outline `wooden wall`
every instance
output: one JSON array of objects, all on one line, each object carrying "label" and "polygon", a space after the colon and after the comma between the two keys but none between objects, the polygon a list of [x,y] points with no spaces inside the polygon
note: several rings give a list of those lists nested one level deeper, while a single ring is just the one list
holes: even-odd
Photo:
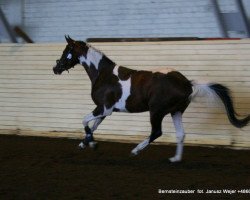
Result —
[{"label": "wooden wall", "polygon": [[[90,97],[90,82],[86,74],[80,65],[71,70],[69,74],[67,72],[60,76],[53,74],[52,69],[56,59],[60,57],[65,44],[0,44],[0,133],[5,134],[38,135],[72,137],[80,138],[83,132],[82,121],[83,116],[91,112],[94,106]],[[250,56],[250,40],[227,40],[225,41],[191,41],[169,42],[146,42],[114,43],[93,43],[92,45],[101,50],[119,65],[127,66],[131,68],[147,70],[164,67],[172,67],[180,71],[190,79],[216,81],[224,84],[231,88],[237,110],[240,114],[250,114],[250,69],[249,64]],[[250,126],[241,129],[237,129],[230,125],[223,109],[203,101],[191,104],[184,115],[184,126],[187,134],[185,143],[204,145],[225,145],[235,147],[250,147]],[[150,132],[148,113],[135,114],[115,113],[103,122],[96,133],[96,138],[101,139],[131,141],[137,141],[146,137]],[[156,141],[167,143],[176,141],[171,119],[168,115],[164,120],[163,125],[164,135]]]}]

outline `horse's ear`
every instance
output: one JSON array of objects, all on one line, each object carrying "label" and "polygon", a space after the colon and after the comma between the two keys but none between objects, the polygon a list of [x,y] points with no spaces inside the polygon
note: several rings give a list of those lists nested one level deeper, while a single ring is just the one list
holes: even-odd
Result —
[{"label": "horse's ear", "polygon": [[65,38],[68,44],[70,44],[74,43],[74,40],[72,38],[71,39],[69,35],[65,35]]}]

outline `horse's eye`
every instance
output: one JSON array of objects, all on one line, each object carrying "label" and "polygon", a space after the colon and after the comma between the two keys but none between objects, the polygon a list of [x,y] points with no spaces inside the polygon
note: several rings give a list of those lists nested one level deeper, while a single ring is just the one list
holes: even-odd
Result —
[{"label": "horse's eye", "polygon": [[72,54],[70,52],[67,56],[67,59],[71,59],[72,58]]}]

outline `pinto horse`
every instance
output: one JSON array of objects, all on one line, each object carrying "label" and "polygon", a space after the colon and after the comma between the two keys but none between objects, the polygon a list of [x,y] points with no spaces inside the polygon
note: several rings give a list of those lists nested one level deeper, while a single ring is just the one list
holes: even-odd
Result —
[{"label": "pinto horse", "polygon": [[[54,74],[60,75],[63,71],[68,70],[78,64],[81,64],[85,69],[90,79],[92,88],[91,95],[96,107],[93,111],[84,118],[83,123],[86,135],[84,140],[79,145],[80,149],[88,146],[95,147],[96,143],[94,140],[93,133],[102,121],[113,112],[123,112],[134,113],[150,111],[150,120],[152,129],[149,137],[137,145],[131,152],[134,155],[136,155],[156,139],[162,135],[162,121],[165,115],[171,114],[176,132],[177,146],[175,156],[170,159],[171,163],[181,161],[183,152],[183,144],[185,135],[182,122],[182,115],[190,103],[198,96],[207,96],[207,98],[216,97],[222,101],[224,105],[230,122],[236,127],[240,128],[246,126],[250,120],[250,115],[242,119],[237,119],[233,104],[232,99],[228,88],[218,83],[210,83],[202,84],[196,81],[190,81],[178,71],[168,70],[165,72],[159,72],[136,70],[117,65],[100,51],[92,47],[88,44],[82,41],[75,41],[68,36],[64,36],[68,44],[67,44],[60,59],[56,61],[56,66],[53,67]],[[89,121],[94,121],[93,126],[89,126]]]}]

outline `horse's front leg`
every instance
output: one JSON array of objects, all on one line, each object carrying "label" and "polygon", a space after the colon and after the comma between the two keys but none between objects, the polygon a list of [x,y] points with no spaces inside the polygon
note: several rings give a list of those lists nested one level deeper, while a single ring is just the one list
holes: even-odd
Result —
[{"label": "horse's front leg", "polygon": [[[79,147],[83,149],[87,146],[90,146],[91,148],[95,148],[97,144],[94,140],[93,133],[104,119],[105,119],[106,116],[111,115],[113,108],[108,109],[107,110],[105,106],[97,106],[96,109],[85,117],[84,116],[83,124],[86,135],[84,140],[79,144]],[[94,121],[94,123],[92,127],[89,127],[89,123],[92,121]]]}]

